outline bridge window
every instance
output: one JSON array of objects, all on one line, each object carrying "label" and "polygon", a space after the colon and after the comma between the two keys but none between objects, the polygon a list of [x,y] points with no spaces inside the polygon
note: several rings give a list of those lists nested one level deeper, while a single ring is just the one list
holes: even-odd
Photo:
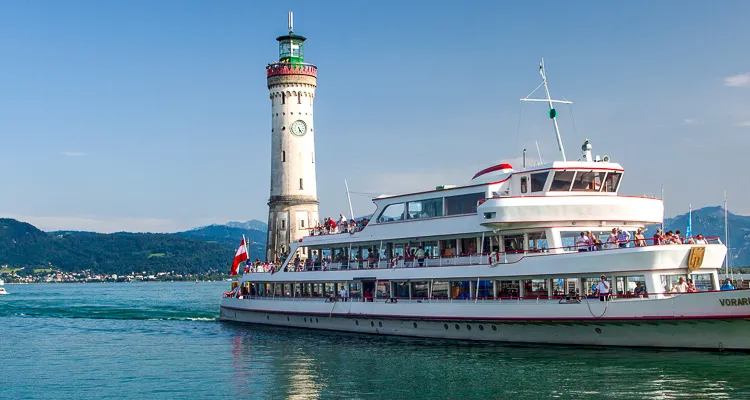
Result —
[{"label": "bridge window", "polygon": [[524,176],[520,178],[520,190],[522,194],[523,194],[527,193],[528,189],[528,178]]},{"label": "bridge window", "polygon": [[543,172],[541,173],[537,173],[531,174],[531,192],[539,192],[543,191],[549,174],[549,172]]},{"label": "bridge window", "polygon": [[445,197],[445,215],[454,215],[471,214],[477,212],[477,202],[486,197],[484,192]]},{"label": "bridge window", "polygon": [[436,198],[410,202],[407,203],[407,218],[410,219],[428,218],[441,217],[443,214],[443,198]]},{"label": "bridge window", "polygon": [[620,181],[621,176],[621,172],[609,172],[606,177],[604,187],[604,192],[616,192]]},{"label": "bridge window", "polygon": [[398,203],[396,204],[392,204],[387,206],[380,215],[377,222],[387,222],[400,221],[404,219],[405,203]]},{"label": "bridge window", "polygon": [[528,233],[528,252],[538,252],[546,250],[548,247],[548,243],[546,239],[546,235],[544,231],[540,232],[532,232]]},{"label": "bridge window", "polygon": [[600,191],[603,178],[605,173],[601,171],[578,171],[575,178],[572,189],[575,191]]},{"label": "bridge window", "polygon": [[523,253],[524,235],[512,235],[503,237],[504,241],[505,251],[507,253]]},{"label": "bridge window", "polygon": [[549,191],[569,191],[575,176],[575,171],[556,171]]}]

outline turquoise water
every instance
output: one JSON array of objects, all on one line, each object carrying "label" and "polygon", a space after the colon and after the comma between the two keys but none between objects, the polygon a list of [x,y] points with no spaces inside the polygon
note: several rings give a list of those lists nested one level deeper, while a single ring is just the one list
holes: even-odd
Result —
[{"label": "turquoise water", "polygon": [[169,283],[6,285],[9,295],[0,297],[0,398],[16,399],[187,398],[267,399],[362,398],[424,399],[463,398],[541,399],[545,398],[666,399],[681,398],[750,399],[750,354],[531,346],[510,346],[449,341],[423,340],[231,324],[217,322],[220,294],[228,288],[228,282],[212,283]]}]

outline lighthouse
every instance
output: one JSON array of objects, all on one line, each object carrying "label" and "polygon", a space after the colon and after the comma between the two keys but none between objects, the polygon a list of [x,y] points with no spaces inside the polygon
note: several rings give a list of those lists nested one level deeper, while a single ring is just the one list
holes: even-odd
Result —
[{"label": "lighthouse", "polygon": [[270,95],[272,114],[271,133],[272,137],[271,158],[271,172],[266,260],[271,261],[280,260],[288,251],[290,243],[308,235],[311,229],[318,220],[318,203],[316,184],[313,108],[317,78],[317,67],[304,61],[304,43],[307,38],[293,33],[293,16],[290,11],[288,18],[288,34],[277,38],[279,45],[279,60],[266,66],[267,84]]}]

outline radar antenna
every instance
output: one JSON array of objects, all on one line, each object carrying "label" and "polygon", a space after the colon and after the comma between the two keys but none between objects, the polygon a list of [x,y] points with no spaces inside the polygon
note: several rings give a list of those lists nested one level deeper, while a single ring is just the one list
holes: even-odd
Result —
[{"label": "radar antenna", "polygon": [[[549,115],[553,122],[555,132],[559,151],[560,151],[563,161],[567,161],[556,117],[556,112],[553,103],[572,104],[572,101],[562,100],[552,100],[550,94],[547,83],[546,72],[544,66],[544,60],[542,57],[539,67],[539,71],[542,78],[542,83],[527,96],[520,101],[537,102],[546,102],[549,106]],[[544,87],[546,94],[546,99],[534,99],[528,98],[542,86]]]},{"label": "radar antenna", "polygon": [[289,33],[292,34],[293,32],[293,12],[291,11],[289,11],[288,16],[288,25]]}]

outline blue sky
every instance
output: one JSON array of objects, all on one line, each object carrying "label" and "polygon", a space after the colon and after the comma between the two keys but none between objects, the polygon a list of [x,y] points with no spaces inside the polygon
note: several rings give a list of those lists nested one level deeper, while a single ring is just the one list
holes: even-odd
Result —
[{"label": "blue sky", "polygon": [[518,104],[539,82],[537,64],[544,55],[553,96],[573,100],[573,118],[567,108],[559,108],[561,130],[569,158],[578,158],[581,141],[589,137],[597,154],[607,154],[625,167],[623,194],[658,194],[663,183],[668,217],[685,212],[689,206],[719,205],[726,189],[733,213],[750,214],[750,187],[744,160],[750,147],[750,57],[748,48],[750,1],[705,2],[649,1],[613,2],[491,2],[470,4],[421,2],[76,1],[3,1],[0,10],[0,215],[26,220],[44,229],[172,231],[231,220],[266,219],[269,190],[271,123],[264,67],[279,57],[275,37],[286,32],[286,11],[295,11],[295,32],[307,36],[306,60],[319,66],[315,108],[316,160],[321,214],[334,216],[347,209],[343,180],[348,179],[356,215],[373,211],[367,195],[427,189],[438,184],[464,184],[477,171],[502,159],[518,163],[522,147],[533,149],[537,139],[545,162],[557,157],[554,136],[543,104]]}]

